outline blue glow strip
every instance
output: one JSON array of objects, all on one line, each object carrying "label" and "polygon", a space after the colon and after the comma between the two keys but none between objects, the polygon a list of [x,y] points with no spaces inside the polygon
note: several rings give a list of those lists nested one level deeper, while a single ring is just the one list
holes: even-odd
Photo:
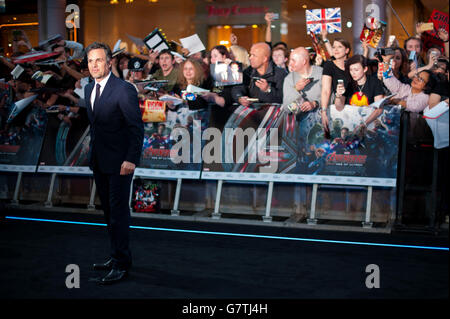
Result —
[{"label": "blue glow strip", "polygon": [[[291,240],[296,241],[314,242],[338,244],[362,245],[373,246],[403,248],[412,248],[419,249],[438,250],[449,251],[448,247],[419,246],[413,245],[386,244],[380,243],[361,242],[345,241],[329,240],[305,238],[289,237],[274,236],[237,233],[216,232],[196,230],[176,229],[140,226],[130,226],[130,228],[136,229],[178,232],[202,234],[244,237],[254,238],[273,239]],[[5,216],[6,219],[21,220],[32,221],[47,222],[60,223],[73,224],[95,226],[107,226],[103,223],[90,223],[86,222],[70,221],[46,219],[31,218],[10,216]]]}]

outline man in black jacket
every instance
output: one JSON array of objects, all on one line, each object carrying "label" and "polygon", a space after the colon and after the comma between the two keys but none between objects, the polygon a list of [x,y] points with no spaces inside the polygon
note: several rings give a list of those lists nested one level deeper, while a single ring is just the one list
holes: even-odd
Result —
[{"label": "man in black jacket", "polygon": [[133,85],[114,76],[111,72],[111,51],[107,45],[95,42],[86,48],[89,71],[94,80],[85,87],[86,106],[90,124],[90,147],[89,166],[93,170],[95,182],[104,212],[111,244],[111,257],[106,263],[94,264],[94,269],[111,271],[99,283],[106,284],[117,282],[126,276],[132,264],[129,242],[130,211],[128,203],[132,178],[135,169],[139,164],[144,134],[143,124],[136,90]]},{"label": "man in black jacket", "polygon": [[249,106],[252,102],[249,98],[258,99],[258,102],[267,103],[282,103],[283,97],[283,83],[286,73],[281,69],[276,67],[274,63],[271,60],[271,50],[268,44],[263,42],[253,44],[250,51],[250,66],[243,73],[243,84],[238,86],[233,87],[232,94],[234,101],[244,106]]}]

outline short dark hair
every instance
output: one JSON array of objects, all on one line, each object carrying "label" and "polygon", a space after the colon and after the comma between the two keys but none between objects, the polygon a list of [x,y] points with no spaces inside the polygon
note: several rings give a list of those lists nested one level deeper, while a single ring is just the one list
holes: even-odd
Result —
[{"label": "short dark hair", "polygon": [[[351,57],[345,61],[345,72],[351,80],[350,85],[354,88],[356,88],[357,85],[355,80],[352,79],[350,72],[350,66],[354,64],[360,63],[362,66],[364,68],[368,66],[368,60],[362,55],[358,54]],[[367,71],[366,74],[367,76]]]},{"label": "short dark hair", "polygon": [[349,56],[352,49],[351,46],[350,42],[343,38],[337,38],[333,40],[335,41],[334,42],[336,41],[340,43],[347,49],[349,49],[349,51],[347,55],[348,56]]},{"label": "short dark hair", "polygon": [[87,57],[89,52],[92,50],[97,49],[102,49],[104,50],[106,55],[106,59],[109,63],[110,60],[112,60],[112,54],[111,50],[109,46],[103,43],[99,42],[94,42],[88,46],[85,50],[86,56]]},{"label": "short dark hair", "polygon": [[280,46],[282,46],[286,49],[288,49],[288,45],[284,42],[282,41],[280,41],[276,43],[273,45],[273,48]]},{"label": "short dark hair", "polygon": [[160,52],[158,56],[161,56],[162,54],[166,54],[170,55],[172,59],[174,59],[174,55],[172,53],[170,49],[164,49],[161,51]]},{"label": "short dark hair", "polygon": [[222,56],[223,54],[226,58],[230,58],[230,54],[227,48],[225,47],[227,46],[221,45],[217,45],[213,47],[210,51],[214,50],[214,49],[218,51]]},{"label": "short dark hair", "polygon": [[422,73],[426,73],[429,75],[429,79],[424,88],[423,91],[426,94],[430,94],[432,90],[436,84],[437,80],[434,74],[429,70],[423,70],[418,74]]},{"label": "short dark hair", "polygon": [[345,69],[348,74],[349,74],[350,71],[349,70],[351,65],[359,63],[364,67],[368,66],[368,64],[367,57],[366,59],[363,55],[357,54],[359,55],[355,55],[346,60],[345,65]]}]

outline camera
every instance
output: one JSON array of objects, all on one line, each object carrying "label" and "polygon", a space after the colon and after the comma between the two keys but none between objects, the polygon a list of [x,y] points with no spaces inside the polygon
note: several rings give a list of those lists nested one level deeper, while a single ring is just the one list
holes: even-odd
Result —
[{"label": "camera", "polygon": [[395,50],[391,48],[379,48],[377,49],[377,53],[378,53],[382,56],[394,55],[395,54]]},{"label": "camera", "polygon": [[383,62],[383,56],[393,55],[395,54],[395,50],[391,48],[377,48],[375,55],[380,62]]}]

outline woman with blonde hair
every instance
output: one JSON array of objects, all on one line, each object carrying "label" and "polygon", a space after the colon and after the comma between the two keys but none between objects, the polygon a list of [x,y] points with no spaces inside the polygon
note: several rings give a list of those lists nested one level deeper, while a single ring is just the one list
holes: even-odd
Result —
[{"label": "woman with blonde hair", "polygon": [[231,45],[230,49],[229,49],[231,54],[233,55],[234,60],[242,64],[242,70],[246,69],[250,64],[248,51],[244,48],[238,45]]}]

